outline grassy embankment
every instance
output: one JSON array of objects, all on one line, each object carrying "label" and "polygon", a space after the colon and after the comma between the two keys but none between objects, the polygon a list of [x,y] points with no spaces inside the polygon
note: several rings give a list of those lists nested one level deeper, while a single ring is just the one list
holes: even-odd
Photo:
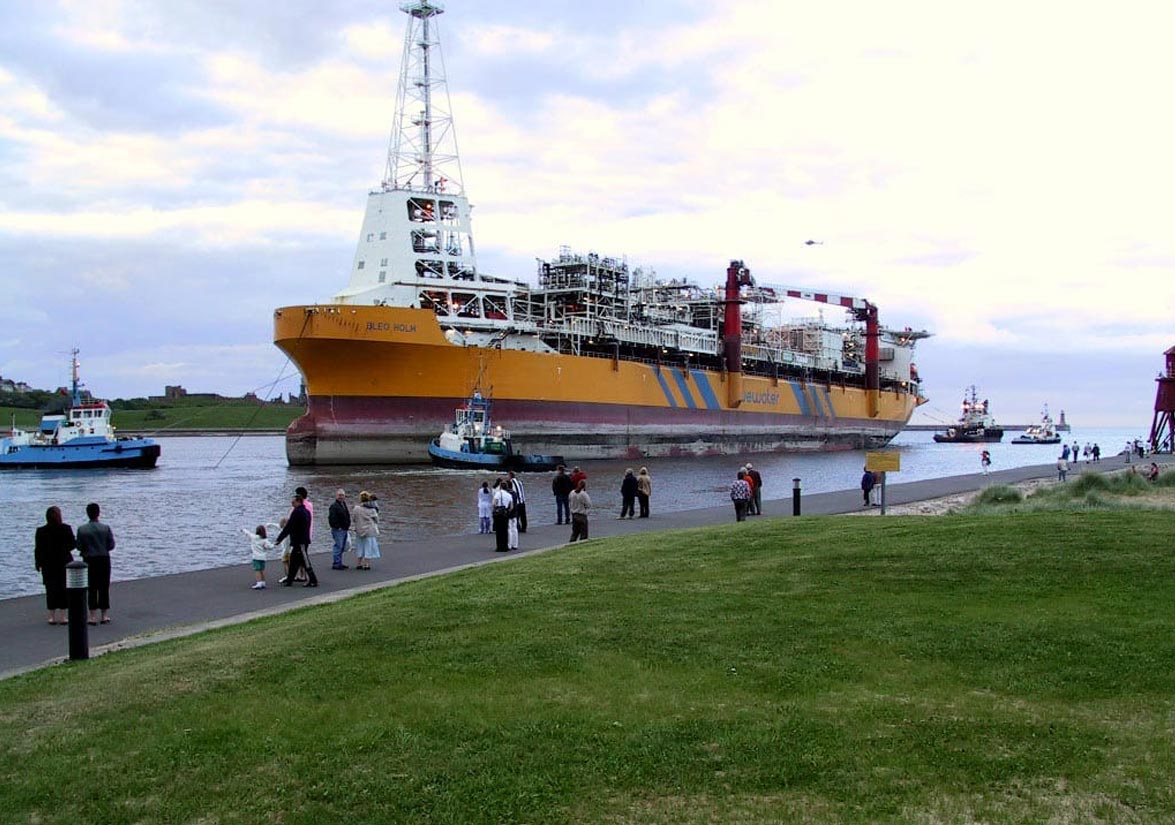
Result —
[{"label": "grassy embankment", "polygon": [[[118,430],[164,434],[170,429],[179,430],[204,429],[213,430],[236,429],[283,430],[296,418],[304,413],[304,408],[284,405],[260,405],[243,401],[228,401],[220,403],[199,405],[179,403],[139,410],[114,409],[112,420]],[[0,426],[5,428],[10,425],[15,411],[17,426],[26,430],[39,424],[41,413],[35,410],[7,407],[0,407]]]},{"label": "grassy embankment", "polygon": [[1170,551],[1175,512],[1089,509],[1064,510],[940,517],[775,519],[601,541],[399,587],[185,639],[38,672],[0,683],[0,808],[12,822],[546,822],[661,823],[840,822],[1175,822],[1175,558]]}]

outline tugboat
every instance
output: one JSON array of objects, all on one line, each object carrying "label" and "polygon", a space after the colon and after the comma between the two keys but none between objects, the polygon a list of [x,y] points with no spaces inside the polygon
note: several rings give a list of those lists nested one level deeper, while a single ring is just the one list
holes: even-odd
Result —
[{"label": "tugboat", "polygon": [[988,400],[978,401],[976,389],[972,384],[965,395],[962,406],[962,415],[959,421],[942,433],[936,433],[933,437],[935,442],[944,443],[968,443],[997,442],[1001,441],[1004,433],[1003,428],[996,425],[989,411]]},{"label": "tugboat", "polygon": [[1043,407],[1041,422],[1027,427],[1022,435],[1012,439],[1011,444],[1057,444],[1061,442],[1061,438],[1057,433],[1054,423],[1049,414],[1047,404]]},{"label": "tugboat", "polygon": [[103,401],[83,403],[80,390],[78,352],[75,348],[72,353],[72,382],[71,407],[63,414],[44,415],[37,430],[32,432],[19,430],[13,425],[8,434],[0,438],[0,469],[154,468],[160,453],[160,446],[150,438],[117,437],[111,422],[111,408]]},{"label": "tugboat", "polygon": [[428,445],[428,452],[434,465],[447,468],[464,469],[534,471],[549,471],[564,463],[562,456],[521,454],[514,451],[510,434],[499,425],[493,425],[491,417],[491,401],[475,390],[468,401],[456,408],[455,422]]}]

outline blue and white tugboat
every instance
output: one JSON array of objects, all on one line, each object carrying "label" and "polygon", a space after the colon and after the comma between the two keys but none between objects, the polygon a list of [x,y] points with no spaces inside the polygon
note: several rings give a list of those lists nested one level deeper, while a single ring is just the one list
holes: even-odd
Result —
[{"label": "blue and white tugboat", "polygon": [[36,431],[19,431],[14,425],[8,433],[0,438],[0,469],[16,468],[35,469],[116,468],[154,468],[160,454],[160,446],[150,438],[117,437],[111,422],[111,409],[104,401],[82,403],[79,379],[78,350],[72,352],[72,388],[71,407],[63,414],[44,415]]},{"label": "blue and white tugboat", "polygon": [[429,443],[428,451],[434,465],[447,468],[466,469],[532,471],[549,471],[564,463],[562,456],[521,454],[514,451],[509,432],[491,422],[491,401],[475,390],[469,400],[456,409],[455,422]]}]

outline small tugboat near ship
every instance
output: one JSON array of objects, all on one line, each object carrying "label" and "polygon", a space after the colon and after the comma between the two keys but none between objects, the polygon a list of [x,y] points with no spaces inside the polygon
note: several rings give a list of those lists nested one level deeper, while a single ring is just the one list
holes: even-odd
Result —
[{"label": "small tugboat near ship", "polygon": [[[1040,423],[1028,426],[1022,435],[1012,439],[1011,444],[1057,444],[1061,442],[1061,438],[1057,433],[1056,428],[1046,405],[1043,410]],[[1064,413],[1062,410],[1062,418]]]},{"label": "small tugboat near ship", "polygon": [[951,426],[943,433],[936,433],[933,437],[934,441],[940,443],[968,443],[1001,442],[1004,432],[1003,428],[996,425],[993,418],[990,414],[988,400],[978,401],[976,389],[973,384],[968,390],[963,401],[961,418],[956,424]]},{"label": "small tugboat near ship", "polygon": [[155,467],[161,447],[150,438],[117,437],[111,421],[111,409],[104,401],[82,402],[79,378],[78,350],[72,352],[72,379],[71,406],[65,413],[44,415],[36,432],[19,430],[13,425],[8,434],[0,438],[0,469],[151,468]]},{"label": "small tugboat near ship", "polygon": [[440,436],[432,440],[427,449],[435,466],[458,469],[508,470],[523,471],[549,471],[564,463],[562,456],[524,454],[515,452],[509,432],[491,422],[491,401],[476,390],[468,401],[456,409],[455,420]]}]

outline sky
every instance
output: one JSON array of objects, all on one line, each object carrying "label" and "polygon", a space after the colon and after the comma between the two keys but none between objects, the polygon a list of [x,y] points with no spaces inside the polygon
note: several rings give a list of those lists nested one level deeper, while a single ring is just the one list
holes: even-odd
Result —
[{"label": "sky", "polygon": [[[743,259],[760,283],[812,288],[867,298],[879,306],[883,324],[930,330],[915,354],[928,400],[913,420],[930,424],[952,419],[971,383],[1004,423],[1033,421],[1045,403],[1079,425],[1149,428],[1163,351],[1175,344],[1175,237],[1170,224],[1175,187],[1175,118],[1170,112],[1175,5],[1138,0],[1115,3],[774,2],[449,0],[439,23],[466,192],[473,204],[479,269],[533,282],[536,261],[568,245],[709,285],[722,281],[728,260]],[[297,372],[271,343],[273,308],[325,300],[347,284],[367,193],[383,177],[407,17],[389,0],[0,0],[0,375],[46,388],[67,382],[69,350],[79,347],[86,386],[103,398],[161,394],[166,384],[222,394],[297,392]]]}]

